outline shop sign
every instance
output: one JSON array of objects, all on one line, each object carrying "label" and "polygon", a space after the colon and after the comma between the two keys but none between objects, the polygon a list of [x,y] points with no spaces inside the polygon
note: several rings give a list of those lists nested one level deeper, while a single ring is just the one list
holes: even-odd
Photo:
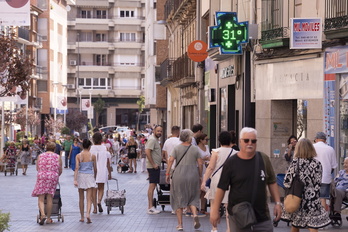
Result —
[{"label": "shop sign", "polygon": [[290,18],[290,49],[322,49],[322,22],[321,18]]},{"label": "shop sign", "polygon": [[234,74],[234,65],[229,65],[231,66],[228,66],[224,68],[222,68],[220,76],[220,78],[224,79],[225,78],[232,77]]},{"label": "shop sign", "polygon": [[10,0],[12,1],[6,0],[7,1],[3,0],[4,1],[0,1],[0,25],[3,26],[30,26],[30,1],[28,0]]},{"label": "shop sign", "polygon": [[347,66],[348,58],[348,46],[339,46],[335,47],[331,47],[326,49],[325,52],[325,68],[324,70],[325,74],[329,74],[342,73],[348,72],[348,64]]}]

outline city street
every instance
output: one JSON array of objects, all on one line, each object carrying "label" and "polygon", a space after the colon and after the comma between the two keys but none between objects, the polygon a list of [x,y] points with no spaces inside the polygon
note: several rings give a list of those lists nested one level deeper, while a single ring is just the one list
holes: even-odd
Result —
[{"label": "city street", "polygon": [[[64,169],[60,179],[62,202],[62,213],[64,216],[64,222],[57,222],[53,224],[40,226],[36,221],[38,211],[37,202],[37,198],[31,197],[31,193],[34,187],[36,179],[36,171],[34,165],[30,165],[26,176],[23,176],[21,170],[18,171],[18,176],[4,176],[4,173],[0,173],[0,209],[4,212],[11,212],[10,232],[23,231],[85,231],[118,231],[122,232],[139,231],[176,231],[177,221],[175,215],[171,215],[171,209],[169,205],[165,205],[165,211],[157,215],[149,215],[146,213],[147,205],[147,193],[148,183],[146,180],[147,174],[138,172],[137,174],[131,173],[117,174],[115,164],[113,176],[119,180],[120,189],[126,189],[126,203],[123,216],[118,208],[113,208],[109,216],[103,203],[104,213],[91,214],[92,224],[88,224],[79,222],[80,217],[78,203],[78,194],[77,190],[73,185],[73,171],[70,169]],[[184,217],[184,231],[201,231],[208,232],[212,229],[209,220],[209,216],[200,219],[202,225],[199,230],[194,230],[192,218]],[[348,223],[344,218],[344,225],[339,229],[335,229],[330,226],[326,231],[333,231],[342,232],[348,230]],[[284,222],[280,222],[278,226],[274,231],[289,231],[290,229]],[[226,230],[226,222],[223,218],[218,228],[222,232]],[[111,189],[115,189],[115,181],[109,183]],[[56,217],[51,217],[56,221]]]}]

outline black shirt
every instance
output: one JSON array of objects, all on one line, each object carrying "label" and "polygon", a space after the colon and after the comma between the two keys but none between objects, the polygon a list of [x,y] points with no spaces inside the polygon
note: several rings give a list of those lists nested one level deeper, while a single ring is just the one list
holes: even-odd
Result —
[{"label": "black shirt", "polygon": [[237,154],[227,160],[223,167],[218,187],[224,190],[230,189],[228,200],[228,211],[231,216],[232,214],[232,207],[237,204],[246,201],[251,202],[252,197],[253,185],[257,184],[256,190],[257,191],[254,203],[254,208],[257,220],[259,222],[265,221],[270,219],[268,206],[267,203],[267,195],[266,188],[267,184],[275,183],[275,177],[274,172],[268,157],[264,153],[260,159],[260,169],[259,167],[260,173],[257,175],[258,179],[257,183],[254,182],[255,174],[255,156],[251,159],[247,160],[239,158]]}]

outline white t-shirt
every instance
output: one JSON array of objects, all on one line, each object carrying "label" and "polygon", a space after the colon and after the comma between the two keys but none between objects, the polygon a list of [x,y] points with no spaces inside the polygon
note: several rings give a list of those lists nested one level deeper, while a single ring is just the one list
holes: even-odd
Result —
[{"label": "white t-shirt", "polygon": [[163,149],[162,150],[167,152],[168,156],[168,157],[172,155],[171,154],[175,146],[180,144],[182,143],[178,137],[171,137],[169,138],[168,138],[165,142],[163,146]]},{"label": "white t-shirt", "polygon": [[323,171],[322,176],[322,183],[326,184],[330,184],[332,180],[332,177],[331,170],[337,168],[337,163],[336,154],[333,148],[325,143],[320,141],[321,142],[318,142],[313,145],[315,149],[317,154],[316,159],[321,162],[322,167]]},{"label": "white t-shirt", "polygon": [[[164,144],[162,150],[167,152],[168,156],[168,158],[170,157],[175,146],[176,146],[182,143],[178,137],[171,137],[167,139]],[[172,169],[174,169],[175,165],[175,159],[174,162],[171,168]]]}]

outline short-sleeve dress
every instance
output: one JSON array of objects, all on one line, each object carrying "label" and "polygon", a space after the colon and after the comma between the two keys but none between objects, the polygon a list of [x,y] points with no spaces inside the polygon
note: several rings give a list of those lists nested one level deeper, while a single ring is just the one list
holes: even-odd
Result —
[{"label": "short-sleeve dress", "polygon": [[[184,208],[190,205],[200,207],[200,179],[199,172],[197,166],[197,159],[201,157],[197,147],[191,145],[189,149],[182,160],[176,165],[175,170],[173,174],[171,187],[170,190],[170,198],[171,206],[174,211],[180,208]],[[188,147],[180,144],[175,147],[172,153],[172,157],[174,157],[177,163],[181,158],[184,154]]]},{"label": "short-sleeve dress", "polygon": [[330,219],[328,214],[325,210],[321,204],[319,196],[320,194],[320,188],[322,176],[322,165],[318,160],[314,159],[299,159],[295,158],[291,163],[285,176],[284,181],[284,187],[288,189],[291,185],[292,181],[296,174],[297,166],[297,162],[299,162],[299,174],[300,178],[305,184],[303,198],[301,204],[300,209],[293,213],[288,213],[283,210],[281,218],[286,221],[291,221],[294,227],[303,228],[309,227],[310,228],[321,228],[326,226],[330,224]]},{"label": "short-sleeve dress", "polygon": [[55,153],[49,152],[44,153],[40,154],[38,164],[37,180],[33,191],[32,194],[33,197],[37,197],[38,195],[49,194],[54,195],[59,178],[59,155]]},{"label": "short-sleeve dress", "polygon": [[[211,183],[210,187],[207,192],[205,196],[205,198],[209,199],[210,200],[215,198],[215,194],[217,189],[217,186],[219,182],[222,170],[222,168],[219,169],[216,173],[215,172],[220,166],[224,164],[227,158],[231,152],[232,150],[232,155],[236,154],[239,151],[233,150],[232,149],[232,148],[223,147],[219,147],[221,148],[213,149],[213,151],[218,153],[218,155],[215,167],[213,173],[212,171],[212,175],[214,172],[215,174],[212,178],[211,176]],[[227,190],[222,201],[222,203],[227,203],[228,201],[229,190]]]},{"label": "short-sleeve dress", "polygon": [[108,175],[107,162],[108,158],[110,162],[111,155],[107,150],[107,148],[103,145],[92,145],[90,150],[90,154],[91,153],[96,156],[97,173],[96,178],[96,183],[106,183],[108,180]]}]

